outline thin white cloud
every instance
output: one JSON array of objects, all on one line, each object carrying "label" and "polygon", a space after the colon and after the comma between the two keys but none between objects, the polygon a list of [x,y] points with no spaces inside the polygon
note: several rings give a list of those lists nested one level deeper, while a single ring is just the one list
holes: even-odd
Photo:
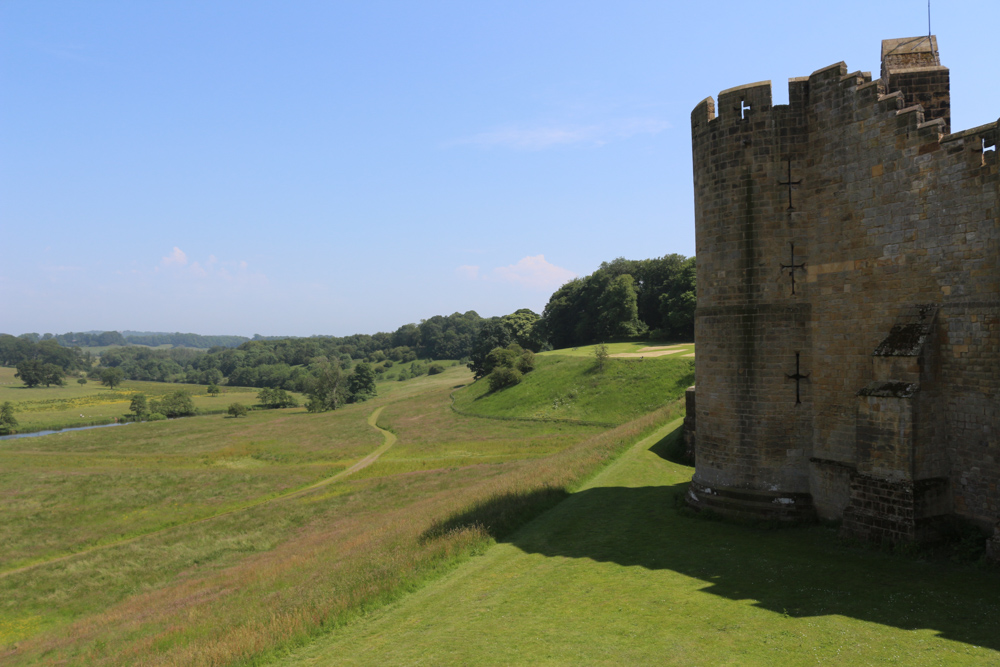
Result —
[{"label": "thin white cloud", "polygon": [[203,261],[189,261],[187,254],[175,245],[171,253],[161,259],[159,266],[155,267],[154,273],[160,273],[161,267],[167,270],[165,275],[172,275],[178,278],[195,279],[202,282],[213,281],[238,286],[248,285],[255,286],[261,286],[267,284],[268,280],[265,274],[251,270],[248,262],[244,260],[234,261],[221,261],[213,254]]},{"label": "thin white cloud", "polygon": [[559,287],[576,276],[574,272],[555,265],[545,260],[544,255],[540,254],[536,256],[528,256],[512,265],[494,268],[492,275],[496,280],[520,285],[529,289],[544,290],[552,290]]},{"label": "thin white cloud", "polygon": [[582,125],[560,124],[528,126],[508,126],[470,136],[452,143],[463,145],[472,145],[489,148],[502,147],[518,150],[540,150],[564,145],[581,144],[597,146],[643,134],[657,134],[672,127],[668,121],[656,118],[623,118],[599,123]]},{"label": "thin white cloud", "polygon": [[473,265],[464,265],[457,267],[456,272],[459,276],[468,280],[474,280],[478,278],[479,272],[479,266]]},{"label": "thin white cloud", "polygon": [[50,283],[65,283],[66,274],[79,272],[83,269],[77,266],[65,265],[45,265],[40,268],[47,278]]},{"label": "thin white cloud", "polygon": [[174,246],[171,253],[161,259],[161,265],[165,267],[176,265],[182,266],[187,264],[187,255],[179,247]]}]

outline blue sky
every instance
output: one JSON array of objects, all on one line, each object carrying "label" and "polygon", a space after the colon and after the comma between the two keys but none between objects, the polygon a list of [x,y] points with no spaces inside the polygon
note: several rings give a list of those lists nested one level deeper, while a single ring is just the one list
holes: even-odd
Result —
[{"label": "blue sky", "polygon": [[[767,79],[774,81],[776,104],[787,101],[786,80],[843,60],[853,70],[879,71],[880,39],[927,33],[926,1],[836,2],[389,2],[246,1],[72,2],[2,0],[0,9],[0,333],[123,329],[253,335],[370,334],[439,314],[475,310],[485,317],[528,307],[540,313],[552,291],[571,276],[589,274],[604,260],[694,253],[689,114],[698,101],[731,86]],[[944,64],[951,68],[953,129],[994,122],[1000,114],[994,47],[1000,2],[937,2],[932,19]]]}]

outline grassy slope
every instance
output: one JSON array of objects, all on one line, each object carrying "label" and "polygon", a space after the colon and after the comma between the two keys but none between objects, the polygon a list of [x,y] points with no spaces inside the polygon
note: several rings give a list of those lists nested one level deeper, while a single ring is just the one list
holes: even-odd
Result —
[{"label": "grassy slope", "polygon": [[[572,488],[666,414],[655,415],[611,431],[574,425],[492,421],[460,416],[449,408],[449,393],[469,378],[467,370],[454,367],[443,374],[382,387],[378,399],[331,413],[310,415],[298,410],[261,412],[240,420],[207,417],[129,426],[0,443],[0,497],[10,511],[0,529],[5,561],[0,567],[0,662],[15,664],[64,662],[84,664],[231,664],[327,631],[364,610],[395,598],[487,546],[495,535],[559,501]],[[294,497],[259,502],[333,474],[376,448],[382,437],[366,423],[373,410],[382,407],[378,424],[390,427],[399,440],[381,459],[356,475]],[[13,569],[26,563],[40,563],[28,570]],[[74,552],[67,560],[50,560]]]},{"label": "grassy slope", "polygon": [[916,562],[839,545],[832,528],[814,527],[773,531],[687,517],[673,509],[675,494],[682,489],[692,470],[658,457],[666,443],[655,444],[666,428],[630,450],[585,487],[511,537],[414,594],[278,661],[287,665],[365,664],[585,664],[882,665],[995,664],[1000,661],[1000,637],[995,630],[1000,608],[1000,574]]},{"label": "grassy slope", "polygon": [[536,370],[526,374],[520,384],[491,394],[486,381],[480,381],[455,394],[455,408],[472,414],[499,417],[563,419],[584,420],[619,424],[647,413],[682,396],[685,388],[694,382],[694,359],[671,356],[642,359],[609,359],[603,372],[597,372],[592,354],[589,358],[547,353],[536,358]]},{"label": "grassy slope", "polygon": [[[643,341],[634,341],[630,342],[607,343],[608,354],[631,353],[641,353],[646,347],[669,347],[673,348],[683,346],[684,350],[673,356],[694,352],[694,343]],[[594,359],[594,351],[597,345],[590,345],[556,350],[538,353],[542,356],[566,356],[583,357]]]}]

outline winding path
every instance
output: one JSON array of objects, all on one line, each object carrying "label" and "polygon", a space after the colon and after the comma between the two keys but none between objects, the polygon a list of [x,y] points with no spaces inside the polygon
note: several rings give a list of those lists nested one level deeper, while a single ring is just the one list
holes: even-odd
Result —
[{"label": "winding path", "polygon": [[377,426],[377,420],[384,406],[374,410],[367,418],[367,423],[383,435],[383,444],[349,468],[305,487],[283,494],[251,502],[244,505],[208,516],[186,522],[168,526],[130,537],[85,549],[61,556],[0,572],[0,579],[12,575],[28,571],[41,566],[59,562],[105,549],[133,542],[177,528],[201,523],[273,502],[294,498],[343,479],[354,473],[371,465],[397,441],[396,435]]},{"label": "winding path", "polygon": [[368,416],[367,423],[381,433],[384,439],[383,444],[371,453],[347,469],[341,472],[298,490],[263,502],[274,500],[291,498],[330,484],[371,465],[397,441],[397,437],[392,433],[377,426],[376,422],[384,406],[376,409]]}]

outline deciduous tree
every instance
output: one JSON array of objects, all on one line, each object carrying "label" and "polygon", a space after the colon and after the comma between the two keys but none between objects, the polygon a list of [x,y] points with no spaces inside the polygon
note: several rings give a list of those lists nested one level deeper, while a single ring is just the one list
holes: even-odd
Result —
[{"label": "deciduous tree", "polygon": [[616,277],[611,280],[601,296],[600,301],[600,314],[598,319],[601,331],[606,336],[610,338],[632,337],[644,332],[647,327],[638,319],[638,300],[633,277],[627,273]]},{"label": "deciduous tree", "polygon": [[133,396],[130,403],[130,412],[135,415],[137,419],[143,419],[149,412],[146,394],[139,393]]},{"label": "deciduous tree", "polygon": [[369,398],[374,397],[377,393],[375,373],[371,365],[366,362],[360,362],[354,368],[348,379],[348,398],[349,402],[363,402]]},{"label": "deciduous tree", "polygon": [[238,418],[242,416],[246,416],[248,413],[248,408],[240,403],[236,402],[230,404],[227,410],[228,414],[234,418]]},{"label": "deciduous tree", "polygon": [[196,414],[192,399],[186,390],[178,390],[158,400],[151,401],[150,408],[151,412],[158,413],[170,418],[189,416]]},{"label": "deciduous tree", "polygon": [[120,384],[124,379],[124,373],[122,369],[117,367],[103,369],[101,373],[101,383],[112,389]]},{"label": "deciduous tree", "polygon": [[491,369],[488,364],[487,357],[495,348],[504,348],[513,342],[513,335],[508,325],[503,322],[501,318],[495,316],[484,323],[475,341],[468,366],[474,373],[474,380],[488,375]]},{"label": "deciduous tree", "polygon": [[12,403],[7,401],[0,405],[0,435],[7,435],[15,432],[18,422],[15,416]]},{"label": "deciduous tree", "polygon": [[260,391],[257,396],[258,400],[265,408],[273,409],[278,408],[297,407],[298,405],[296,398],[283,389],[265,388]]},{"label": "deciduous tree", "polygon": [[311,412],[319,412],[336,409],[345,401],[347,393],[346,381],[341,368],[338,362],[320,361],[313,367],[313,377],[307,392],[309,400],[306,404],[307,410]]},{"label": "deciduous tree", "polygon": [[43,383],[44,380],[43,365],[38,359],[24,360],[17,364],[16,369],[15,377],[19,378],[27,387],[31,388]]},{"label": "deciduous tree", "polygon": [[594,354],[597,368],[601,372],[603,372],[606,364],[609,357],[609,353],[607,345],[603,343],[601,343],[594,347]]}]

